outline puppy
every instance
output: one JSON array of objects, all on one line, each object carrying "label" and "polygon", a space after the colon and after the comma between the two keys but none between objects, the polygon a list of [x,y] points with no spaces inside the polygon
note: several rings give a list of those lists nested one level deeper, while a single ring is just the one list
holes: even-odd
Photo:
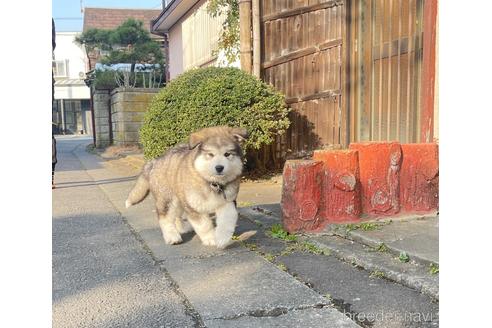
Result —
[{"label": "puppy", "polygon": [[[127,208],[142,201],[150,191],[154,197],[159,223],[166,244],[176,244],[182,242],[181,234],[194,230],[204,245],[213,246],[220,248],[226,247],[231,241],[238,217],[235,201],[238,193],[243,166],[241,145],[249,135],[245,129],[220,126],[201,129],[190,136],[188,144],[180,144],[167,151],[164,155],[145,164],[141,173],[125,204]],[[209,215],[215,213],[216,221],[216,229]]]}]

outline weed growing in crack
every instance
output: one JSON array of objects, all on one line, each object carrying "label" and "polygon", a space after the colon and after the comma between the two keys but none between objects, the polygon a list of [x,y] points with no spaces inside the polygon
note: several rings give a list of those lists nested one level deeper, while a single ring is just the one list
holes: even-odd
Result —
[{"label": "weed growing in crack", "polygon": [[287,269],[286,265],[282,263],[278,263],[277,266],[280,270],[285,271],[287,271]]},{"label": "weed growing in crack", "polygon": [[432,263],[431,263],[429,267],[429,272],[431,275],[435,275],[435,274],[439,273],[439,268],[438,264]]},{"label": "weed growing in crack", "polygon": [[242,244],[250,250],[252,251],[256,251],[258,246],[255,244],[254,243],[250,243],[242,242]]},{"label": "weed growing in crack", "polygon": [[383,243],[380,243],[376,249],[379,252],[387,252],[388,250],[387,246]]},{"label": "weed growing in crack", "polygon": [[264,253],[263,256],[267,261],[272,262],[275,260],[276,256],[270,253]]},{"label": "weed growing in crack", "polygon": [[385,278],[385,276],[384,272],[377,270],[375,270],[371,272],[370,275],[371,278]]},{"label": "weed growing in crack", "polygon": [[300,250],[314,254],[319,255],[330,255],[330,250],[329,250],[325,248],[318,247],[318,246],[312,243],[308,242],[305,241],[299,245]]},{"label": "weed growing in crack", "polygon": [[286,241],[297,241],[297,236],[288,232],[284,230],[281,224],[274,224],[267,233],[268,234],[272,237]]},{"label": "weed growing in crack", "polygon": [[405,263],[409,262],[410,259],[407,253],[403,251],[399,253],[399,259],[400,261]]},{"label": "weed growing in crack", "polygon": [[[382,227],[391,223],[392,223],[392,219],[388,221],[384,222],[366,222],[355,224],[348,224],[342,225],[347,233],[355,230],[372,231],[381,229]],[[336,230],[340,229],[337,226]]]}]

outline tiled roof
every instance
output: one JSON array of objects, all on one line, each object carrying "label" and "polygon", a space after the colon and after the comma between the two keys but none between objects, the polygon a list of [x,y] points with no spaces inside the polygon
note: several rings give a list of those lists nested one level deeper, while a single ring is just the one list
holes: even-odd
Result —
[{"label": "tiled roof", "polygon": [[156,10],[150,9],[127,9],[105,8],[94,8],[86,7],[84,10],[84,15],[83,32],[90,28],[109,29],[113,29],[117,27],[127,19],[132,18],[143,21],[144,26],[150,33],[151,21],[159,16],[161,12],[160,8]]}]

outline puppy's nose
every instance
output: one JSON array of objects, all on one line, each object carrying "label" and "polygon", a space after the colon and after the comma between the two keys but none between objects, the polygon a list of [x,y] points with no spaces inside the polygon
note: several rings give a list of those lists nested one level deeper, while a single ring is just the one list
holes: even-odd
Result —
[{"label": "puppy's nose", "polygon": [[215,168],[218,173],[220,173],[224,170],[224,166],[222,165],[216,165]]}]

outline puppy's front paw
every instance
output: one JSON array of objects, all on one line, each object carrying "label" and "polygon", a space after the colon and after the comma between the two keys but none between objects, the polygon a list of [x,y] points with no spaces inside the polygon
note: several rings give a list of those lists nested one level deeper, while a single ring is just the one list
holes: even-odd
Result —
[{"label": "puppy's front paw", "polygon": [[171,245],[175,244],[178,244],[182,242],[182,238],[180,234],[178,233],[170,233],[166,232],[162,234],[166,243],[167,244]]},{"label": "puppy's front paw", "polygon": [[201,237],[202,243],[203,245],[208,246],[215,246],[216,244],[215,236],[212,234],[208,234],[208,235]]},{"label": "puppy's front paw", "polygon": [[223,249],[225,248],[232,243],[232,238],[233,232],[226,232],[218,230],[216,232],[216,244],[219,249]]}]

